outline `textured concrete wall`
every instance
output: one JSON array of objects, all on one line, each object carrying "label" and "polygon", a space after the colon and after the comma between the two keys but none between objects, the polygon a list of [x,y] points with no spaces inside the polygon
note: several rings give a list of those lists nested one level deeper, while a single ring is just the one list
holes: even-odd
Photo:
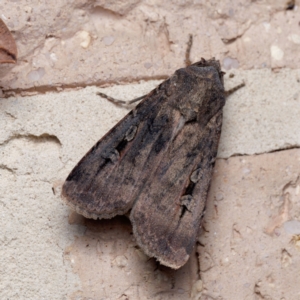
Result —
[{"label": "textured concrete wall", "polygon": [[[268,299],[295,300],[300,298],[300,146],[300,2],[284,1],[163,1],[83,1],[1,1],[1,17],[12,32],[18,47],[19,56],[17,65],[0,65],[2,95],[0,107],[0,299],[131,299],[228,299],[232,300]],[[120,99],[128,100],[147,93],[184,64],[186,45],[190,33],[195,37],[190,58],[195,62],[202,57],[219,59],[226,74],[225,83],[227,89],[245,81],[246,86],[228,97],[224,111],[224,121],[219,151],[209,196],[203,229],[193,255],[187,264],[178,271],[159,266],[139,249],[133,237],[130,223],[126,217],[117,217],[111,220],[91,221],[74,213],[60,200],[61,187],[67,175],[82,156],[118,121],[127,113],[128,109],[118,107],[96,95],[99,90]]]}]

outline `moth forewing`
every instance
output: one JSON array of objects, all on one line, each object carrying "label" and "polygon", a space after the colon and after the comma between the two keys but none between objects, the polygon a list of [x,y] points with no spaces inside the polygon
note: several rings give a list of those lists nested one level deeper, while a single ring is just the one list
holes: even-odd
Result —
[{"label": "moth forewing", "polygon": [[207,61],[203,59],[188,67],[177,70],[175,74],[161,84],[154,90],[132,111],[102,138],[75,167],[68,177],[63,187],[62,196],[73,209],[89,218],[110,218],[116,215],[124,214],[131,209],[130,218],[133,225],[133,232],[138,244],[149,256],[154,257],[164,265],[177,269],[186,263],[194,247],[203,214],[220,136],[222,120],[222,111],[225,101],[223,78],[219,62],[213,59]]}]

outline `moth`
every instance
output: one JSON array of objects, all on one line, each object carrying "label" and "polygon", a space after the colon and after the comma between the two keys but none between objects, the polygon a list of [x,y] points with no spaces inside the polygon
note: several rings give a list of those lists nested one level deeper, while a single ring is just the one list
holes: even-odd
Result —
[{"label": "moth", "polygon": [[67,177],[62,189],[62,197],[72,209],[86,217],[95,219],[108,218],[128,213],[133,227],[133,233],[140,248],[150,257],[155,257],[162,265],[177,269],[186,263],[193,249],[205,210],[207,196],[216,157],[222,122],[222,110],[225,103],[223,76],[219,61],[214,59],[206,60],[202,58],[200,61],[178,70],[169,78],[152,91],[131,111],[100,140],[92,148],[80,161]]}]

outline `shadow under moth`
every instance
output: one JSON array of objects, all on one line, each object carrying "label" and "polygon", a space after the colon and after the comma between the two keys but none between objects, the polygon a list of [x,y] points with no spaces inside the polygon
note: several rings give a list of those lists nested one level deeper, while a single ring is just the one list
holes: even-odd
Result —
[{"label": "shadow under moth", "polygon": [[130,212],[130,218],[137,243],[149,257],[155,257],[162,265],[177,269],[186,263],[193,249],[205,210],[206,200],[216,156],[222,123],[222,110],[225,103],[223,76],[219,61],[214,59],[206,60],[202,59],[198,62],[178,70],[169,78],[152,91],[98,142],[92,148],[81,160],[70,173],[63,186],[62,197],[72,209],[86,217],[95,219],[110,218]]}]

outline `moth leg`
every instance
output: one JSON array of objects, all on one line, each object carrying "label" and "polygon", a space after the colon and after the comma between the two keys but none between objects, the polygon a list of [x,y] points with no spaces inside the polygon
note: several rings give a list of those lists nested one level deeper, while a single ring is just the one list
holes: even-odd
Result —
[{"label": "moth leg", "polygon": [[225,96],[227,97],[229,96],[239,89],[245,86],[245,83],[244,82],[232,88],[227,91],[225,91]]},{"label": "moth leg", "polygon": [[97,95],[98,95],[119,106],[128,108],[130,105],[145,98],[148,94],[146,95],[141,96],[129,101],[125,101],[117,99],[116,99],[105,94],[100,92],[98,92]]},{"label": "moth leg", "polygon": [[192,64],[191,60],[190,59],[190,55],[191,49],[193,42],[193,35],[191,34],[189,34],[189,40],[187,44],[187,47],[185,55],[185,62],[186,66],[188,66]]}]

